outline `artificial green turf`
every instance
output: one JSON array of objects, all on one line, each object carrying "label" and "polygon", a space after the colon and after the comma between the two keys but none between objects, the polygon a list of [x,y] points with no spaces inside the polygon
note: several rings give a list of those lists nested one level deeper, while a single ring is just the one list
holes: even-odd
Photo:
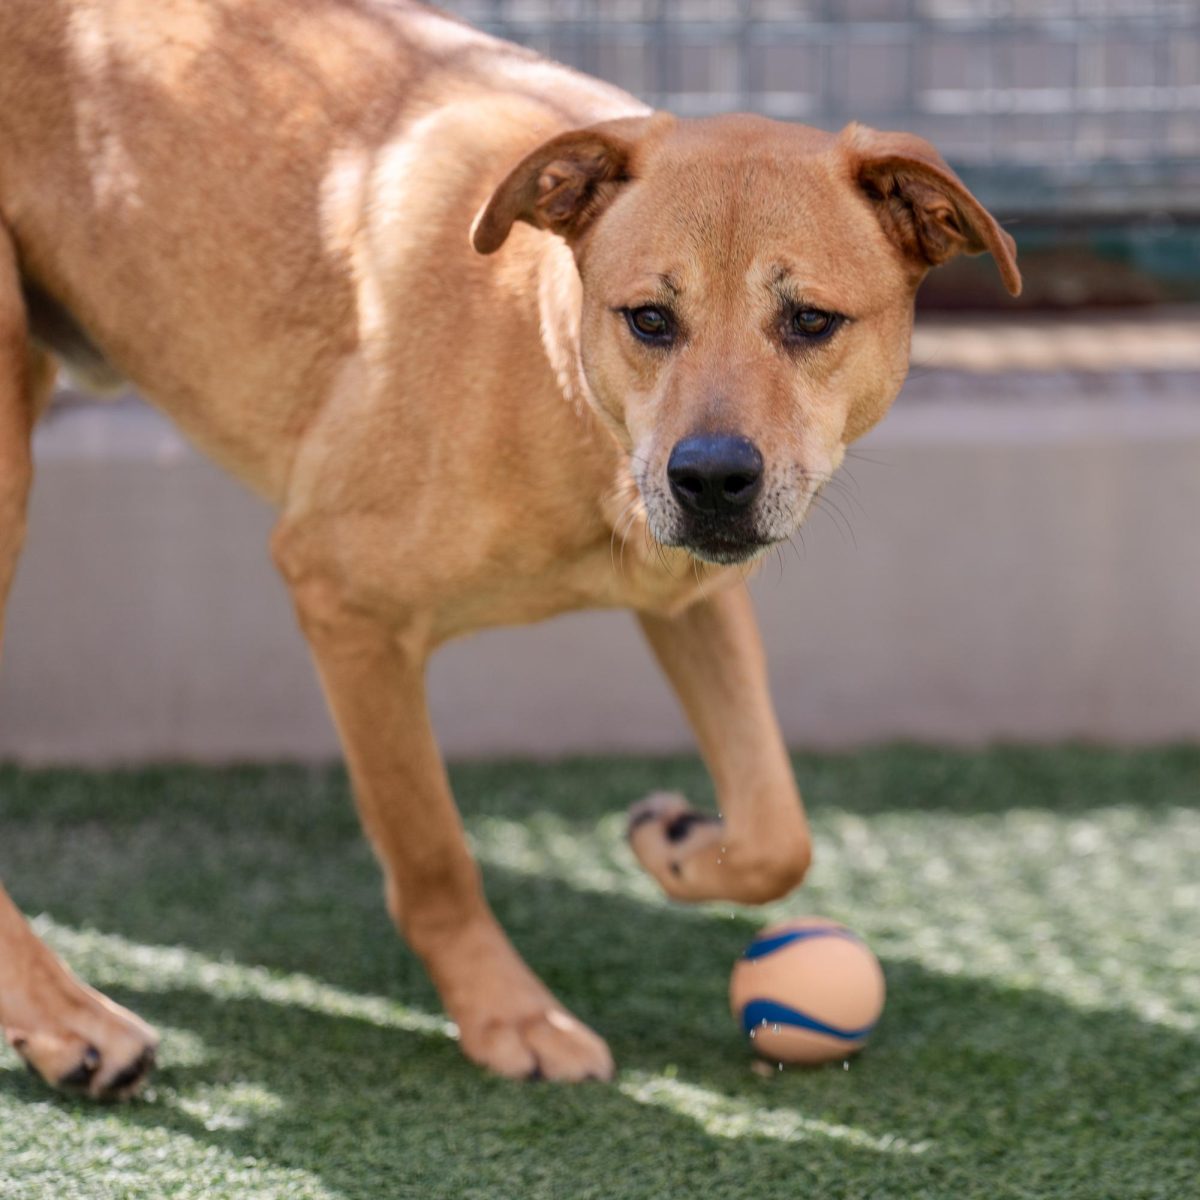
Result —
[{"label": "artificial green turf", "polygon": [[[120,1197],[569,1200],[684,1197],[1124,1200],[1195,1197],[1200,1160],[1200,748],[1131,753],[1075,748],[957,753],[893,747],[849,756],[802,756],[796,763],[816,828],[817,862],[805,890],[764,914],[718,906],[692,910],[663,902],[621,841],[624,805],[652,788],[680,787],[703,799],[708,785],[693,761],[617,760],[461,766],[453,779],[496,911],[523,953],[573,1009],[609,1037],[621,1071],[616,1083],[573,1088],[489,1079],[460,1059],[418,965],[394,938],[383,911],[377,870],[358,831],[341,771],[293,768],[86,773],[0,771],[0,878],[78,970],[165,1031],[160,1070],[142,1102],[111,1108],[53,1096],[0,1053],[0,1196],[36,1200]],[[882,955],[890,989],[886,1015],[867,1053],[843,1066],[757,1074],[725,1008],[728,967],[761,919],[810,911],[846,920]]]}]

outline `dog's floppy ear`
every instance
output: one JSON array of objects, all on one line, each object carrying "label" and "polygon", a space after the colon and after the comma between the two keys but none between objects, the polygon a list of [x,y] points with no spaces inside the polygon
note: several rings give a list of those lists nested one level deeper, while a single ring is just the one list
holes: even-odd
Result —
[{"label": "dog's floppy ear", "polygon": [[671,122],[665,113],[645,117],[622,118],[555,136],[527,155],[500,184],[475,218],[471,232],[472,245],[480,254],[490,254],[499,249],[517,220],[552,232],[574,243],[615,197],[621,185],[634,177],[637,153],[647,134]]},{"label": "dog's floppy ear", "polygon": [[958,254],[992,253],[1007,291],[1015,297],[1021,290],[1021,277],[1017,267],[1015,243],[971,193],[928,141],[910,134],[877,131],[853,123],[840,132],[839,141],[849,159],[853,180],[873,203],[883,229],[909,259],[923,269],[941,264]]}]

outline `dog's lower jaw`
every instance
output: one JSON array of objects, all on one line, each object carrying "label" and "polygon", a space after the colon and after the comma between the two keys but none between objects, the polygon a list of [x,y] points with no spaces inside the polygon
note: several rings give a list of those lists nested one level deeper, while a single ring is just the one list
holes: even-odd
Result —
[{"label": "dog's lower jaw", "polygon": [[683,551],[696,562],[719,568],[751,566],[773,548],[789,539],[798,529],[809,506],[809,500],[805,499],[799,515],[786,529],[778,529],[778,520],[765,520],[761,507],[735,520],[723,522],[702,517],[688,519],[677,510],[663,518],[663,499],[652,494],[644,499],[647,511],[647,528],[650,536],[659,547]]},{"label": "dog's lower jaw", "polygon": [[701,536],[674,529],[662,535],[657,534],[652,521],[649,527],[651,536],[659,546],[675,550],[682,550],[692,559],[705,565],[722,568],[751,565],[765,554],[778,542],[774,539],[763,538],[755,532],[743,537]]},{"label": "dog's lower jaw", "polygon": [[764,540],[747,543],[732,544],[728,548],[718,545],[697,545],[693,543],[681,543],[682,547],[695,559],[700,562],[715,566],[726,567],[752,565],[772,548],[777,542]]}]

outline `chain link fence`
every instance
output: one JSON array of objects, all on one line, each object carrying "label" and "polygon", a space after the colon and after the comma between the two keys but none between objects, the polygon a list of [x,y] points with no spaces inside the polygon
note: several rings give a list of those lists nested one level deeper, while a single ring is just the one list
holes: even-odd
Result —
[{"label": "chain link fence", "polygon": [[1011,214],[1111,217],[1137,212],[1200,217],[1200,0],[593,0],[458,0],[446,6],[472,23],[611,81],[655,105],[688,116],[745,109],[834,129],[851,120],[917,132],[931,139],[991,202]]}]

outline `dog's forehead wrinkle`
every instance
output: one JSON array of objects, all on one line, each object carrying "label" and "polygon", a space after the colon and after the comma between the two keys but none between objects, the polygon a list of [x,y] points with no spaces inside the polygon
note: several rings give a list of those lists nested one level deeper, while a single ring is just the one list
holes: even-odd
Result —
[{"label": "dog's forehead wrinkle", "polygon": [[869,241],[857,250],[854,242],[828,237],[823,210],[802,206],[780,208],[774,203],[743,202],[727,189],[722,197],[700,201],[668,194],[654,209],[657,224],[648,220],[649,207],[625,214],[611,225],[613,271],[653,285],[650,293],[700,309],[722,303],[737,323],[760,319],[759,308],[804,303],[854,316],[867,315],[895,303],[895,286],[867,265],[873,261]]}]

